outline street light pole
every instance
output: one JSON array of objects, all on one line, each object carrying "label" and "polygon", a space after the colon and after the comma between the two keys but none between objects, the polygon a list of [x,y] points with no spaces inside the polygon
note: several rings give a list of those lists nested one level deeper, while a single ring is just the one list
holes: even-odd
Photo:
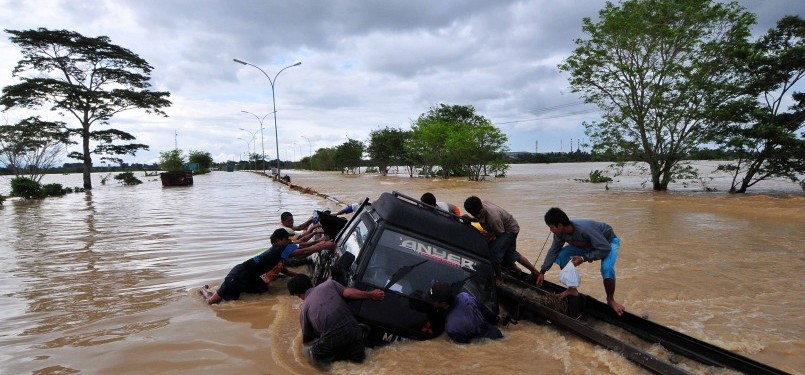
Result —
[{"label": "street light pole", "polygon": [[253,115],[259,121],[260,125],[261,141],[262,155],[261,159],[262,159],[263,172],[265,175],[265,151],[264,144],[263,131],[264,127],[263,126],[263,121],[270,113],[262,117],[262,118],[257,115],[253,113],[248,111],[242,110],[241,112]]},{"label": "street light pole", "polygon": [[312,163],[312,144],[309,138],[305,136],[300,136],[309,142],[309,158],[310,168],[311,172],[313,170]]},{"label": "street light pole", "polygon": [[[243,138],[239,137],[237,137],[237,139],[242,140],[246,143],[247,147],[246,149],[247,161],[247,167],[248,167],[249,155],[248,151],[249,147],[249,145],[251,142]],[[242,157],[241,159],[242,162]],[[242,154],[240,155],[242,156]]]},{"label": "street light pole", "polygon": [[280,174],[280,161],[279,148],[278,137],[276,109],[275,90],[275,83],[278,76],[281,72],[287,69],[292,67],[301,65],[301,61],[283,68],[275,75],[273,81],[271,78],[264,70],[257,66],[253,64],[237,59],[233,59],[234,62],[244,65],[248,65],[260,70],[269,81],[271,85],[272,93],[272,98],[274,118],[277,161],[276,163],[277,175],[278,177]]},{"label": "street light pole", "polygon": [[[253,141],[254,154],[256,158],[256,130],[255,132],[251,132],[245,129],[241,128],[238,129],[241,130],[242,130],[252,135]],[[256,169],[256,161],[255,159],[254,166],[255,171]]]}]

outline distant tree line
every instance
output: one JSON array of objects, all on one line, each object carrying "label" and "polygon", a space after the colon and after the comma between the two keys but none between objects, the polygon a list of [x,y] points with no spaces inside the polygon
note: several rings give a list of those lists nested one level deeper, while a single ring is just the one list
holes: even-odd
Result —
[{"label": "distant tree line", "polygon": [[[280,166],[284,169],[310,169],[328,171],[344,171],[344,173],[356,173],[361,168],[368,173],[376,173],[381,174],[383,170],[390,174],[410,173],[409,167],[391,160],[383,153],[379,159],[368,158],[369,151],[365,151],[363,158],[354,157],[350,167],[338,161],[347,157],[347,152],[338,157],[339,149],[343,150],[349,142],[354,149],[356,141],[352,140],[338,147],[319,149],[314,155],[313,164],[308,156],[296,162],[282,161]],[[639,155],[615,155],[589,152],[578,150],[571,152],[551,152],[543,153],[521,152],[508,152],[505,156],[507,164],[570,163],[583,162],[610,162],[615,163],[636,161],[640,160]],[[705,160],[728,161],[737,159],[736,152],[729,150],[704,148],[692,150],[686,155],[685,160]],[[377,130],[372,132],[406,134],[403,130],[390,128]],[[275,166],[276,158],[267,165]],[[366,149],[370,147],[373,143],[367,142]],[[414,171],[423,170],[414,166]],[[249,169],[248,165],[241,169]]]},{"label": "distant tree line", "polygon": [[344,173],[359,173],[361,167],[369,167],[381,174],[400,173],[400,169],[411,177],[418,176],[439,176],[445,178],[460,176],[476,181],[491,176],[504,176],[508,168],[507,147],[507,137],[486,118],[475,113],[474,107],[467,105],[454,105],[440,104],[423,113],[412,125],[410,130],[388,127],[373,130],[366,141],[349,139],[344,143],[334,147],[317,149],[312,157],[307,157],[296,163],[282,163],[286,166],[319,170],[340,171]]}]

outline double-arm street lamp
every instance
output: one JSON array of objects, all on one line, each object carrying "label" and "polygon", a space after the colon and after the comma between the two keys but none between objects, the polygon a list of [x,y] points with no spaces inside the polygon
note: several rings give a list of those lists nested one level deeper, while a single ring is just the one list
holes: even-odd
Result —
[{"label": "double-arm street lamp", "polygon": [[[248,140],[240,137],[237,137],[237,139],[242,140],[246,143],[247,147],[246,149],[247,161],[247,169],[248,167],[248,163],[250,159],[249,156],[250,153],[247,151],[249,150],[251,141]],[[241,153],[241,160],[242,162],[242,157],[243,153]]]},{"label": "double-arm street lamp", "polygon": [[300,136],[309,142],[309,158],[310,168],[311,172],[313,170],[312,163],[312,144],[309,138],[305,136]]},{"label": "double-arm street lamp", "polygon": [[252,137],[252,141],[254,146],[253,146],[255,158],[254,167],[255,170],[256,168],[256,135],[257,131],[253,132],[251,132],[245,129],[241,128],[238,129],[249,133]]},{"label": "double-arm street lamp", "polygon": [[258,70],[262,72],[269,81],[271,85],[272,93],[272,98],[274,118],[275,133],[276,149],[277,158],[276,165],[276,172],[279,177],[280,173],[280,165],[279,144],[278,139],[276,107],[275,92],[275,83],[278,76],[283,71],[287,69],[292,67],[301,65],[301,61],[283,68],[275,75],[273,79],[261,68],[253,64],[237,59],[233,59],[234,62],[244,65],[248,65],[258,69]]},{"label": "double-arm street lamp", "polygon": [[[263,121],[270,113],[262,117],[262,118],[257,115],[253,113],[248,111],[242,110],[241,112],[253,115],[259,121],[260,125],[261,141],[262,155],[262,159],[263,173],[265,173],[265,150],[264,146],[263,129],[264,129],[263,125]],[[256,165],[255,168],[256,170]]]}]

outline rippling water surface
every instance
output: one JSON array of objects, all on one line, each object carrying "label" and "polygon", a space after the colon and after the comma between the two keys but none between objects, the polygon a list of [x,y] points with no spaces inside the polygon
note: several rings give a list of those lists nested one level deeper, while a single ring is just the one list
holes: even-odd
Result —
[{"label": "rippling water surface", "polygon": [[[272,285],[272,293],[208,307],[197,294],[199,285],[217,286],[231,267],[267,246],[270,233],[279,226],[279,213],[290,210],[300,222],[316,208],[338,208],[333,201],[293,191],[256,174],[216,172],[196,178],[193,187],[164,188],[150,176],[142,186],[100,185],[100,175],[93,175],[93,191],[34,201],[10,200],[0,210],[0,320],[0,373],[16,374],[97,373],[155,373],[170,374],[219,373],[316,373],[299,355],[298,299],[288,296],[283,284]],[[606,164],[514,165],[507,178],[483,182],[290,171],[294,183],[328,194],[346,203],[376,197],[383,191],[397,190],[416,197],[427,191],[459,206],[468,195],[478,195],[508,209],[520,222],[519,251],[533,260],[545,254],[541,250],[548,232],[541,218],[547,207],[560,206],[572,217],[589,217],[609,222],[624,241],[617,265],[618,285],[616,296],[631,312],[790,372],[801,374],[805,364],[805,282],[801,274],[805,261],[805,198],[797,185],[782,182],[750,195],[727,195],[723,177],[705,181],[720,192],[705,193],[700,186],[676,187],[669,193],[655,193],[640,187],[641,177],[626,174],[607,186],[574,181]],[[467,373],[643,374],[642,370],[620,356],[550,327],[523,322],[504,329],[505,340],[463,346],[453,345],[443,337],[427,342],[399,343],[372,351],[363,365],[336,363],[334,373]],[[596,266],[582,266],[582,292],[603,300],[604,294]],[[81,175],[46,176],[46,181],[80,187]],[[727,373],[683,361],[682,366],[696,373]],[[663,358],[668,356],[660,347],[643,346]],[[548,272],[548,280],[558,280],[558,270]],[[7,177],[2,178],[0,191],[7,193]]]}]

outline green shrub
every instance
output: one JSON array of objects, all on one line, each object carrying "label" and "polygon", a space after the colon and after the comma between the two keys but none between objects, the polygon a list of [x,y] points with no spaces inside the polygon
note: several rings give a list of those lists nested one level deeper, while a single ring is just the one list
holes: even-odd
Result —
[{"label": "green shrub", "polygon": [[42,197],[47,196],[61,196],[65,195],[68,191],[64,189],[62,185],[57,183],[53,183],[49,184],[42,185],[41,193]]},{"label": "green shrub", "polygon": [[1,194],[0,195],[0,206],[2,206],[4,201],[6,200],[6,197]]},{"label": "green shrub", "polygon": [[119,180],[123,185],[137,185],[142,183],[142,181],[138,179],[134,176],[132,172],[122,172],[124,173],[117,174],[114,178],[115,180]]},{"label": "green shrub", "polygon": [[11,180],[11,196],[20,197],[27,199],[37,198],[42,196],[42,188],[40,183],[31,179],[24,177],[16,177]]},{"label": "green shrub", "polygon": [[598,183],[611,182],[612,178],[606,176],[603,171],[599,170],[594,170],[589,173],[589,181],[592,183]]},{"label": "green shrub", "polygon": [[603,171],[599,170],[594,170],[589,173],[588,178],[582,179],[573,179],[580,182],[599,183],[611,182],[613,179],[605,175]]},{"label": "green shrub", "polygon": [[162,170],[170,172],[175,171],[181,171],[185,170],[184,164],[185,160],[182,154],[182,150],[175,149],[170,151],[164,152],[160,152],[160,167]]},{"label": "green shrub", "polygon": [[36,181],[25,177],[15,177],[11,182],[11,187],[12,189],[11,196],[21,197],[25,199],[42,198],[49,196],[62,196],[72,191],[74,189],[65,189],[60,183],[52,183],[43,185]]}]

